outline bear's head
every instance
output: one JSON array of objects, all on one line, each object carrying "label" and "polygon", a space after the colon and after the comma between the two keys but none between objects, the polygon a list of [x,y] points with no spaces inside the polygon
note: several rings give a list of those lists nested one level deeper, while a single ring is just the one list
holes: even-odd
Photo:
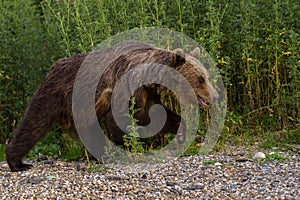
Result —
[{"label": "bear's head", "polygon": [[201,53],[199,48],[197,47],[192,51],[188,54],[187,54],[181,49],[177,49],[173,51],[173,58],[174,62],[179,62],[175,60],[181,60],[181,63],[179,65],[175,65],[175,69],[188,80],[194,90],[197,97],[198,103],[204,107],[208,107],[212,100],[218,97],[219,96],[209,80],[209,74],[205,67],[199,62],[200,53]]}]

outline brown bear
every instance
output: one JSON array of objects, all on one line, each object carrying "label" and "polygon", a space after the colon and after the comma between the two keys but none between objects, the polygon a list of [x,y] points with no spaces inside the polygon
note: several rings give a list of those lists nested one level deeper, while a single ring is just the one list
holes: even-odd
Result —
[{"label": "brown bear", "polygon": [[[106,69],[99,82],[95,96],[95,107],[97,118],[102,123],[110,124],[108,130],[108,137],[114,142],[118,144],[122,143],[122,137],[117,126],[113,122],[110,99],[113,90],[118,80],[128,71],[143,63],[155,63],[167,66],[176,70],[184,76],[189,82],[198,98],[198,103],[205,107],[207,107],[213,98],[217,97],[217,93],[209,81],[209,77],[206,70],[197,59],[200,52],[198,47],[189,54],[185,54],[182,49],[171,51],[155,48],[147,44],[136,42],[124,42],[114,47],[97,52],[91,53],[96,57],[105,55],[105,59],[112,60]],[[6,159],[11,171],[19,171],[29,169],[32,165],[23,163],[22,159],[33,146],[45,136],[54,125],[58,125],[66,128],[72,131],[76,131],[72,115],[72,95],[74,82],[78,71],[88,54],[81,54],[68,59],[59,60],[52,69],[32,98],[15,134],[6,148]],[[135,114],[140,126],[148,125],[150,119],[148,115],[149,109],[153,104],[161,104],[160,97],[161,93],[168,90],[155,84],[150,84],[141,87],[135,91],[133,95],[137,102],[137,106],[140,110]],[[176,132],[180,125],[181,117],[169,109],[165,107],[167,115],[167,120],[163,128],[162,132]],[[185,127],[181,127],[182,131]],[[164,76],[159,74],[157,76]]]}]

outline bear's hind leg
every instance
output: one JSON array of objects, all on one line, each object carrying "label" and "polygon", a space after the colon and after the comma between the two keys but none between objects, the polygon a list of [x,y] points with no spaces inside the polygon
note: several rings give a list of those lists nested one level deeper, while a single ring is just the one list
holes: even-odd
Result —
[{"label": "bear's hind leg", "polygon": [[29,150],[33,148],[36,143],[40,140],[42,136],[46,135],[47,131],[43,128],[39,128],[31,129],[29,130],[24,128],[23,124],[22,124],[16,134],[11,140],[6,149],[6,160],[12,172],[13,171],[19,171],[26,170],[32,167],[32,165],[28,164],[23,164],[22,159],[29,151]]},{"label": "bear's hind leg", "polygon": [[22,163],[22,159],[34,146],[34,145],[46,135],[52,126],[53,122],[50,115],[42,114],[42,112],[37,112],[36,108],[40,108],[35,106],[35,108],[29,108],[25,114],[19,127],[14,136],[6,148],[6,160],[12,172],[13,171],[20,171],[29,169],[32,165]]},{"label": "bear's hind leg", "polygon": [[44,128],[36,128],[31,130],[27,130],[20,126],[20,128],[16,134],[11,140],[6,149],[6,160],[12,172],[13,171],[21,171],[26,170],[32,167],[32,165],[23,163],[22,159],[34,146],[45,134],[46,136],[47,130]]}]

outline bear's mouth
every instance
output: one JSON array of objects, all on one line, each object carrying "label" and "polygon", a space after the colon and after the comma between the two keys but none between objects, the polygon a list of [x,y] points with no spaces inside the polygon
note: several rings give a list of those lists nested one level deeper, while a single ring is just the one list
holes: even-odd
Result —
[{"label": "bear's mouth", "polygon": [[198,100],[203,107],[208,108],[209,107],[209,103],[204,100],[205,99],[200,96],[198,95],[197,94]]}]

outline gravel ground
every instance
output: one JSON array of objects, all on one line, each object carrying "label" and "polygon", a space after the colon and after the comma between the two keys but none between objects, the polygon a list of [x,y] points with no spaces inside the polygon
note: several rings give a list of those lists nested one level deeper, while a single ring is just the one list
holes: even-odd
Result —
[{"label": "gravel ground", "polygon": [[[213,155],[199,156],[194,156],[174,159],[162,164],[139,164],[128,166],[107,166],[106,170],[95,172],[88,172],[87,168],[84,164],[58,161],[53,162],[48,160],[34,163],[34,168],[24,172],[10,172],[6,163],[0,163],[0,194],[2,199],[300,199],[300,154],[296,151],[292,152],[286,151],[273,154],[272,150],[262,150],[267,156],[267,160],[253,160],[252,157],[255,152],[254,148],[237,148],[229,147],[222,151]],[[278,159],[272,160],[268,159],[269,155],[273,155]],[[285,160],[279,159],[278,156],[286,158]]]}]

